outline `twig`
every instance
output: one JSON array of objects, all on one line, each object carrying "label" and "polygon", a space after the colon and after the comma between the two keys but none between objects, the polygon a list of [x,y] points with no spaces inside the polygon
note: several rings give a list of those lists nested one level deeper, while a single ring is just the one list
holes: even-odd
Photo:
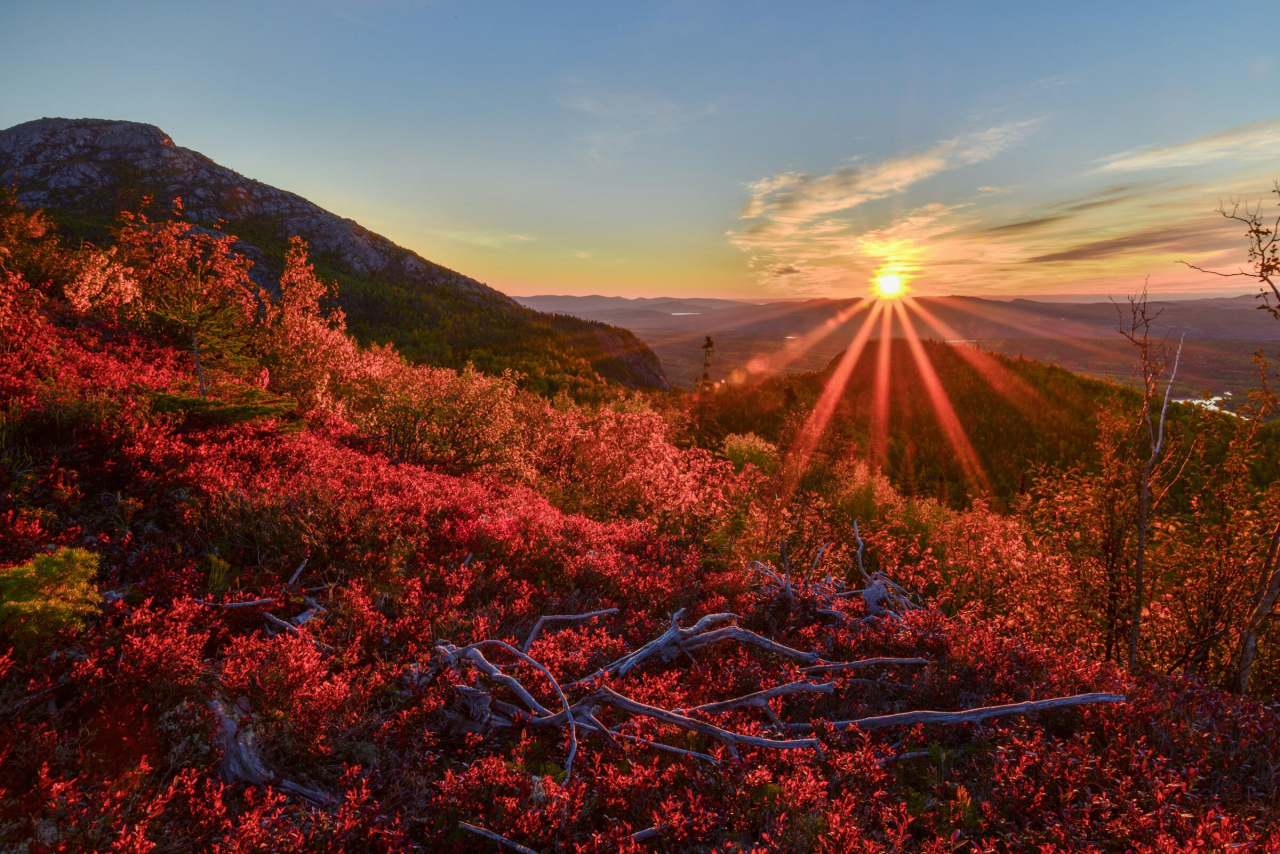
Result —
[{"label": "twig", "polygon": [[464,653],[472,660],[488,666],[487,674],[496,680],[512,686],[531,707],[538,709],[543,716],[550,716],[549,712],[534,700],[517,680],[504,674],[495,666],[488,662],[479,652],[479,647],[487,645],[498,646],[539,670],[551,683],[563,705],[569,731],[570,745],[566,762],[566,779],[572,779],[572,766],[578,745],[576,730],[578,723],[574,717],[571,705],[557,679],[545,666],[526,654],[502,641],[496,640],[482,640],[459,649],[454,649],[445,641],[436,648],[444,650],[451,658]]},{"label": "twig", "polygon": [[464,822],[459,822],[459,827],[496,842],[501,846],[506,846],[522,854],[539,854],[533,850],[496,833]]},{"label": "twig", "polygon": [[577,615],[546,615],[539,618],[525,642],[521,647],[521,651],[527,653],[547,622],[556,621],[580,621],[617,613],[619,609],[615,607]]},{"label": "twig", "polygon": [[836,686],[835,682],[817,683],[798,681],[777,686],[733,699],[701,705],[691,710],[708,714],[722,714],[743,707],[767,708],[769,699],[797,694],[832,694]]},{"label": "twig", "polygon": [[296,637],[300,634],[296,626],[273,615],[268,612],[264,612],[263,617],[269,622],[278,627],[284,629]]},{"label": "twig", "polygon": [[231,609],[258,606],[273,604],[277,601],[273,598],[263,598],[259,599],[226,603],[218,603],[202,600],[196,600],[198,604],[221,609]]},{"label": "twig", "polygon": [[[855,728],[866,731],[893,726],[911,726],[919,724],[952,724],[975,723],[991,718],[1007,715],[1022,715],[1050,709],[1100,703],[1118,703],[1127,701],[1124,696],[1110,693],[1090,693],[1079,695],[951,712],[931,711],[914,711],[852,720],[833,722],[828,725],[837,730]],[[794,731],[808,731],[813,729],[812,724],[792,724],[787,728]]]},{"label": "twig", "polygon": [[308,562],[309,556],[302,561],[302,562],[286,584],[286,588],[291,587],[295,584]]},{"label": "twig", "polygon": [[822,674],[882,665],[925,665],[931,663],[929,659],[919,658],[873,658],[855,661],[825,664],[821,664],[803,668],[801,672],[807,674]]},{"label": "twig", "polygon": [[596,699],[633,714],[645,716],[717,739],[725,744],[734,758],[738,757],[736,747],[740,745],[773,749],[789,749],[810,748],[822,755],[821,745],[817,739],[777,740],[739,734],[723,729],[712,724],[691,718],[663,709],[647,705],[617,693],[607,687],[602,687],[596,695]]}]

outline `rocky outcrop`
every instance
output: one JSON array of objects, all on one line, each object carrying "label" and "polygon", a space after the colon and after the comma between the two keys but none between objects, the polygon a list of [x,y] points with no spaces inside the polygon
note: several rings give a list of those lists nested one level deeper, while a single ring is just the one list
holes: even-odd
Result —
[{"label": "rocky outcrop", "polygon": [[245,177],[199,153],[176,145],[160,128],[145,124],[111,120],[46,118],[18,125],[0,133],[0,183],[20,188],[18,200],[26,206],[60,208],[110,205],[129,182],[146,190],[163,204],[180,197],[189,218],[204,224],[231,223],[257,218],[270,218],[283,234],[304,236],[314,252],[332,255],[359,274],[393,274],[440,283],[447,279],[450,286],[492,297],[509,298],[473,279],[439,267],[349,219],[338,216],[297,195]]},{"label": "rocky outcrop", "polygon": [[[577,319],[569,330],[563,321],[532,310],[476,280],[433,263],[348,219],[334,214],[297,195],[247,178],[195,151],[178,146],[160,128],[146,124],[113,120],[45,118],[0,131],[0,185],[16,188],[22,205],[109,216],[149,195],[161,206],[181,197],[186,216],[199,224],[222,229],[239,237],[238,248],[259,263],[259,271],[270,275],[270,255],[259,245],[265,232],[278,244],[295,234],[307,240],[313,253],[334,269],[357,277],[363,290],[340,295],[354,329],[401,344],[420,339],[422,328],[441,339],[443,348],[457,360],[492,350],[486,336],[523,355],[509,366],[519,369],[546,364],[540,352],[567,345],[559,369],[571,372],[585,360],[600,375],[633,387],[668,387],[657,357],[629,331]],[[388,315],[403,314],[406,341],[399,341]],[[564,341],[540,341],[551,327],[561,331]],[[451,340],[452,329],[466,327],[468,339]],[[459,311],[469,316],[458,324]],[[380,285],[387,293],[379,300]]]}]

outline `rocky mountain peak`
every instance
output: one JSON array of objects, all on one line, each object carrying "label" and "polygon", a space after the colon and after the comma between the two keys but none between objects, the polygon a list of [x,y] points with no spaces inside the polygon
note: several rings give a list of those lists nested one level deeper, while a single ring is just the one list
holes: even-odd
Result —
[{"label": "rocky mountain peak", "polygon": [[[393,342],[424,359],[456,363],[474,358],[490,361],[489,366],[541,371],[549,354],[558,371],[577,372],[585,361],[599,374],[632,386],[667,387],[660,365],[653,353],[626,330],[567,318],[555,318],[526,308],[488,285],[434,263],[347,218],[336,215],[298,195],[246,177],[178,144],[156,125],[120,120],[43,118],[0,131],[0,186],[16,188],[19,203],[109,223],[120,210],[149,195],[161,209],[180,197],[185,216],[199,224],[238,236],[237,249],[256,261],[255,274],[268,284],[287,239],[296,235],[307,240],[312,254],[333,271],[354,277],[339,294],[350,324],[368,338]],[[508,357],[495,352],[495,343],[520,354]]]}]

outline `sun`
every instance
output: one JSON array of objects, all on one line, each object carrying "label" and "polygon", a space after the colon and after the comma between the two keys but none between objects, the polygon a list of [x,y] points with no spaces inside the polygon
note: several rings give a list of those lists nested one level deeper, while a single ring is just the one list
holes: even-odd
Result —
[{"label": "sun", "polygon": [[893,273],[886,273],[877,276],[872,283],[874,291],[877,297],[883,299],[895,299],[903,295],[906,289],[904,280],[901,275]]}]

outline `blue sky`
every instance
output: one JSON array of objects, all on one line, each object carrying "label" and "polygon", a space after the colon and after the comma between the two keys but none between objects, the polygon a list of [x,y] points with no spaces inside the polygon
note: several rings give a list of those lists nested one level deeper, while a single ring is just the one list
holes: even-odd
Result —
[{"label": "blue sky", "polygon": [[223,2],[103,3],[11,0],[0,6],[0,127],[44,116],[122,118],[160,125],[179,144],[355,219],[430,258],[512,293],[684,294],[758,297],[862,294],[877,275],[900,273],[915,292],[996,295],[1125,292],[1150,274],[1153,289],[1167,292],[1247,289],[1188,271],[1178,260],[1228,265],[1242,260],[1243,239],[1212,212],[1220,196],[1263,197],[1280,173],[1280,58],[1266,5],[1254,3],[571,3]]}]

